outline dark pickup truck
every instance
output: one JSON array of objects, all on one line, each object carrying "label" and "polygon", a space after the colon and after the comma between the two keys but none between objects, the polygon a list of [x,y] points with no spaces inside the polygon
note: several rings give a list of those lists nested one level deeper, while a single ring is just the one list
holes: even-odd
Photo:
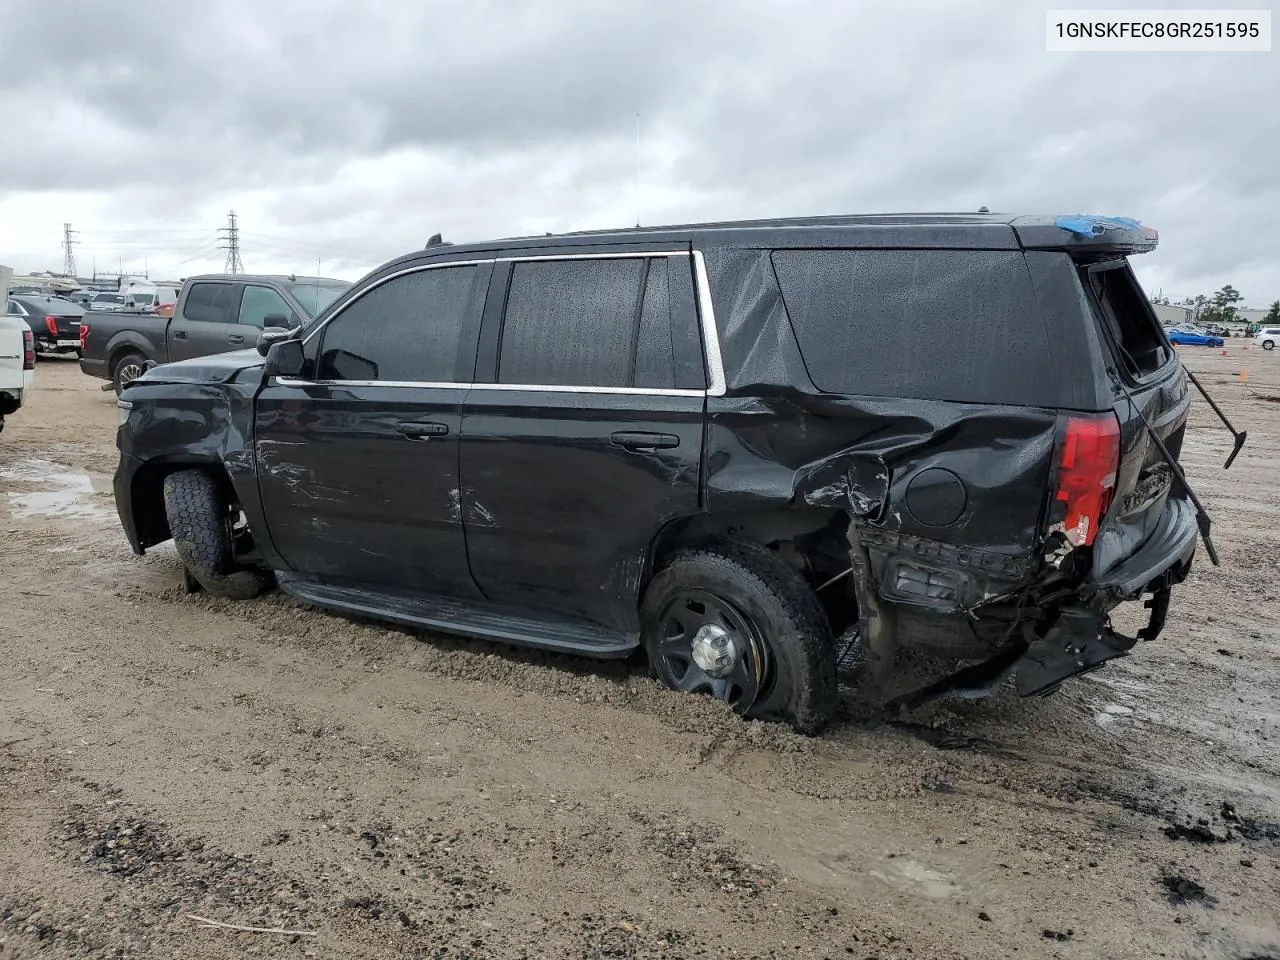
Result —
[{"label": "dark pickup truck", "polygon": [[350,286],[346,281],[314,277],[239,275],[196,276],[185,281],[171,318],[152,313],[112,312],[87,312],[79,327],[82,372],[112,382],[118,394],[125,384],[142,373],[148,360],[160,363],[190,359],[253,346],[263,327],[302,327]]}]

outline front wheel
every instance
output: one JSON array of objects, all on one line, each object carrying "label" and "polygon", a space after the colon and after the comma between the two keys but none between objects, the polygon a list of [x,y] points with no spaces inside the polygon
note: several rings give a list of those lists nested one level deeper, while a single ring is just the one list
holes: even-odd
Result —
[{"label": "front wheel", "polygon": [[1275,349],[1275,342],[1271,340],[1265,340],[1262,345],[1263,349],[1269,351]]},{"label": "front wheel", "polygon": [[234,529],[231,509],[221,495],[212,476],[200,470],[183,470],[166,476],[163,485],[163,499],[170,528],[179,557],[192,578],[211,594],[233,600],[246,600],[258,596],[270,586],[271,578],[265,571],[236,566],[233,553]]},{"label": "front wheel", "polygon": [[738,713],[748,718],[786,721],[805,734],[819,732],[833,718],[837,702],[836,660],[826,617],[811,589],[778,555],[764,547],[747,543],[726,543],[678,552],[650,582],[641,609],[643,639],[654,672],[670,689],[707,693],[729,704]]}]

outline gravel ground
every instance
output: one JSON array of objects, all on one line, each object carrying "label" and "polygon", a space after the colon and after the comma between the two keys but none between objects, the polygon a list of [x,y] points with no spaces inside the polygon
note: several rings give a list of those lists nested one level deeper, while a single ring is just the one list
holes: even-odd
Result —
[{"label": "gravel ground", "polygon": [[[115,463],[113,398],[66,361],[41,361],[33,399],[0,434],[0,523],[4,613],[0,621],[0,957],[484,957],[1229,958],[1280,958],[1280,533],[1274,471],[1280,413],[1280,358],[1232,343],[1228,353],[1183,351],[1251,441],[1235,466],[1222,473],[1230,438],[1197,400],[1183,459],[1214,518],[1221,568],[1202,560],[1176,596],[1164,637],[1042,702],[1005,697],[929,708],[896,725],[869,731],[849,721],[818,740],[738,719],[714,702],[661,691],[634,665],[602,664],[390,629],[307,609],[278,594],[240,605],[182,593],[171,547],[134,559],[116,525],[107,478]],[[280,931],[243,933],[208,921]]]}]

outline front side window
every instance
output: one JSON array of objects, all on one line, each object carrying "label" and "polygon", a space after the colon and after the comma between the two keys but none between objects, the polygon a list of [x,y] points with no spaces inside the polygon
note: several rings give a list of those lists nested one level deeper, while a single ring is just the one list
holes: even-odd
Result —
[{"label": "front side window", "polygon": [[673,315],[669,257],[628,257],[517,262],[513,267],[501,341],[498,377],[500,383],[531,385],[670,389],[676,385],[677,352],[673,343]]},{"label": "front side window", "polygon": [[429,382],[455,382],[459,348],[462,342],[477,267],[469,265],[428,269],[394,278],[356,298],[323,329],[316,371],[317,380]]},{"label": "front side window", "polygon": [[261,328],[268,326],[267,317],[274,317],[271,325],[282,326],[290,317],[292,312],[289,306],[278,292],[268,287],[250,284],[245,286],[239,311],[238,323]]},{"label": "front side window", "polygon": [[238,288],[232,284],[210,282],[193,284],[183,308],[184,319],[194,321],[216,323],[236,323],[236,296]]}]

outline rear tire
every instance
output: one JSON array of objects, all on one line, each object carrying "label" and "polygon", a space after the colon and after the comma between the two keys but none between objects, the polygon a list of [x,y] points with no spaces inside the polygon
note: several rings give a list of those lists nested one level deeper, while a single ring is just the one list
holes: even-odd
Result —
[{"label": "rear tire", "polygon": [[121,393],[126,385],[144,372],[145,357],[135,351],[129,351],[122,355],[116,362],[111,374],[117,396]]},{"label": "rear tire", "polygon": [[[832,721],[837,705],[836,658],[829,625],[815,594],[802,578],[774,552],[753,543],[720,543],[677,552],[648,585],[641,608],[642,637],[655,673],[669,687],[690,692],[710,692],[748,718],[786,721],[802,733],[818,733]],[[709,673],[695,656],[695,649],[704,660],[727,648],[733,668],[715,663],[709,669],[729,674]],[[694,639],[703,635],[721,646],[698,646]]]},{"label": "rear tire", "polygon": [[232,548],[232,524],[229,506],[220,495],[213,478],[201,470],[185,470],[168,475],[163,483],[163,498],[170,528],[180,559],[193,578],[210,594],[233,600],[247,600],[262,594],[271,584],[270,575],[262,570],[238,567],[234,564]]}]

